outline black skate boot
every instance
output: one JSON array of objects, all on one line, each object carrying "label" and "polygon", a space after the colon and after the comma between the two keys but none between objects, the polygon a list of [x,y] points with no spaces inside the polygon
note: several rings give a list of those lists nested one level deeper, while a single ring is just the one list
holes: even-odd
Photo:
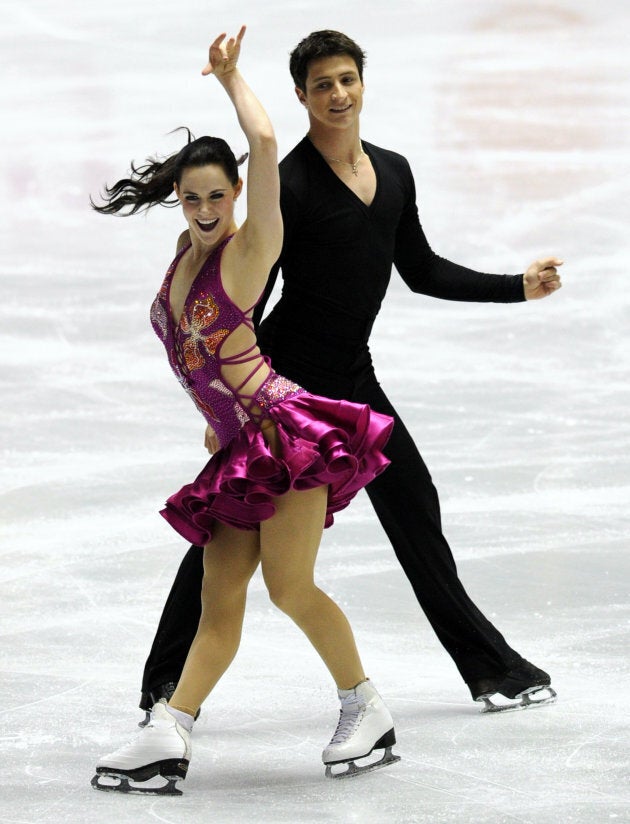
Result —
[{"label": "black skate boot", "polygon": [[524,709],[554,703],[557,695],[551,684],[550,675],[523,659],[521,662],[502,676],[485,678],[468,684],[473,700],[484,703],[483,713],[490,712],[498,712],[516,709]]},{"label": "black skate boot", "polygon": [[[137,724],[141,728],[146,727],[150,720],[151,716],[151,709],[157,702],[167,703],[175,691],[177,684],[173,681],[169,681],[155,687],[148,692],[141,693],[141,698],[138,706],[145,711],[145,718]],[[195,716],[195,722],[200,714],[200,710],[198,710]]]}]

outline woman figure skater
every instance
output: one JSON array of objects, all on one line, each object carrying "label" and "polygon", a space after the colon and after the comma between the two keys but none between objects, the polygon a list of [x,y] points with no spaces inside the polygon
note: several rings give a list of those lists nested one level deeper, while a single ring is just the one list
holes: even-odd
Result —
[{"label": "woman figure skater", "polygon": [[[166,348],[171,367],[209,425],[205,442],[219,447],[195,481],[170,497],[161,514],[186,540],[205,548],[201,619],[180,680],[171,700],[154,705],[149,723],[133,741],[99,760],[92,783],[98,789],[179,795],[176,780],[185,778],[191,754],[190,735],[196,713],[234,658],[239,645],[248,584],[259,563],[272,602],[293,619],[319,653],[337,685],[341,708],[338,726],[322,756],[327,775],[339,777],[399,760],[390,750],[396,740],[391,715],[364,672],[349,623],[339,607],[314,584],[314,568],[323,528],[333,523],[333,513],[345,507],[357,492],[389,464],[381,452],[393,425],[392,419],[361,405],[314,396],[276,373],[257,347],[251,317],[282,244],[276,140],[270,120],[236,67],[245,26],[234,39],[219,35],[211,45],[204,75],[214,74],[230,98],[249,145],[247,218],[239,229],[234,220],[234,204],[242,190],[237,161],[225,141],[210,136],[191,140],[181,151],[162,162],[152,159],[106,190],[104,205],[93,207],[104,214],[127,214],[169,203],[174,190],[188,224],[150,313],[153,326]],[[376,749],[384,749],[381,760],[366,767],[353,763]]]}]

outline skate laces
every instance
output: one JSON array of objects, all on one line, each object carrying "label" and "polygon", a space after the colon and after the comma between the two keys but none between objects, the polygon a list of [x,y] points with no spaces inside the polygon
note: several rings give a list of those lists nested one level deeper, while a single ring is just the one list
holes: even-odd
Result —
[{"label": "skate laces", "polygon": [[330,744],[336,744],[346,740],[351,737],[359,725],[365,713],[366,705],[357,701],[353,695],[352,700],[345,699],[341,699],[342,707],[337,727],[331,740]]}]

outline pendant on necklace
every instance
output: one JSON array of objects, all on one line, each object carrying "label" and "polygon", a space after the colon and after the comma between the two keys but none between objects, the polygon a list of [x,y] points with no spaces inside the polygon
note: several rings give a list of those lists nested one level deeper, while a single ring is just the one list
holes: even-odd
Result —
[{"label": "pendant on necklace", "polygon": [[322,156],[330,163],[335,163],[350,166],[353,175],[358,177],[358,169],[359,163],[365,153],[361,146],[359,156],[355,162],[351,162],[345,161],[335,158],[333,158],[323,154]]}]

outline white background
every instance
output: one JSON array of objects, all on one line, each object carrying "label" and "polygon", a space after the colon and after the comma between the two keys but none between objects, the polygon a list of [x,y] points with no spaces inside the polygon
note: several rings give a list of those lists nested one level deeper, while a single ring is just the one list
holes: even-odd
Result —
[{"label": "white background", "polygon": [[[265,822],[557,824],[630,821],[628,721],[629,293],[630,63],[625,39],[630,21],[626,0],[531,2],[512,0],[236,2],[227,9],[199,2],[2,0],[0,38],[2,126],[2,257],[0,261],[1,518],[0,625],[0,822]],[[410,294],[395,273],[372,342],[377,371],[415,436],[441,494],[445,527],[464,582],[479,605],[523,655],[551,672],[560,699],[553,707],[492,717],[480,715],[452,663],[435,639],[363,493],[324,536],[319,565],[320,582],[349,613],[367,669],[395,714],[401,764],[352,781],[325,781],[319,757],[336,724],[337,706],[333,685],[318,658],[289,620],[271,607],[259,577],[254,578],[240,656],[206,704],[194,733],[194,757],[181,799],[97,794],[89,786],[97,758],[125,741],[135,729],[142,665],[185,545],[156,513],[166,497],[194,476],[205,461],[202,419],[172,377],[147,315],[183,224],[176,211],[156,210],[145,218],[114,219],[91,213],[87,197],[125,174],[130,160],[177,149],[176,126],[227,137],[238,155],[246,145],[217,82],[200,76],[208,44],[219,31],[248,23],[241,68],[273,116],[283,155],[303,136],[307,126],[287,72],[288,53],[303,35],[320,28],[344,29],[368,51],[362,137],[407,155],[415,173],[422,222],[434,250],[450,259],[485,271],[518,272],[540,254],[563,256],[564,290],[542,303],[501,306],[446,303]]]}]

